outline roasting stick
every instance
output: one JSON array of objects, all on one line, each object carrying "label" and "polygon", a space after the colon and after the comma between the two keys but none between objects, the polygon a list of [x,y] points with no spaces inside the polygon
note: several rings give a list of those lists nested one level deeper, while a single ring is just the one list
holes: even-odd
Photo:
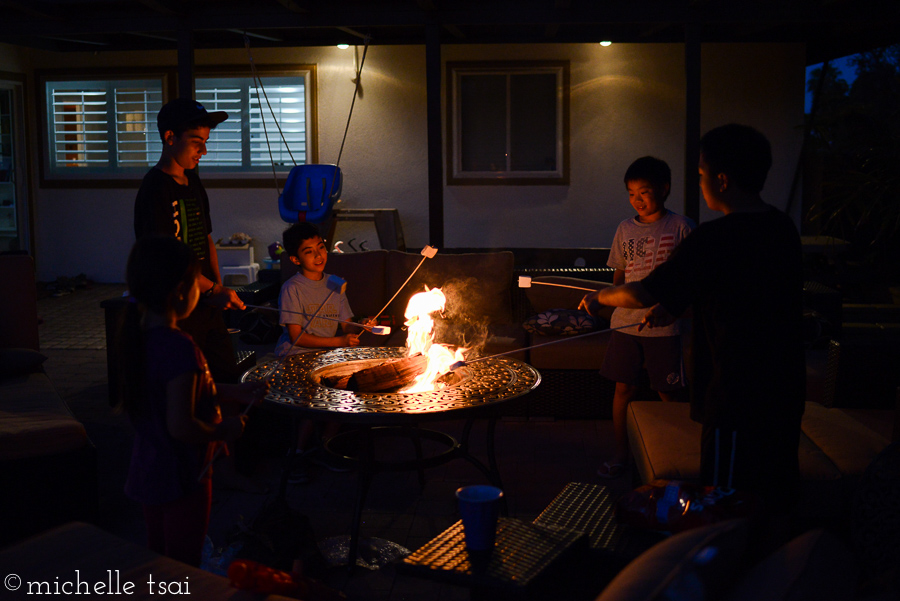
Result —
[{"label": "roasting stick", "polygon": [[518,281],[518,286],[521,288],[529,288],[533,285],[540,285],[553,286],[586,291],[592,292],[596,292],[597,288],[591,288],[546,282],[534,282],[530,276],[519,276]]},{"label": "roasting stick", "polygon": [[450,366],[449,371],[453,371],[470,364],[506,355],[514,354],[523,351],[559,343],[575,339],[601,334],[633,327],[640,326],[642,322],[635,323],[574,336],[566,337],[551,341],[535,345],[525,347],[488,356],[476,358],[470,361],[458,361]]},{"label": "roasting stick", "polygon": [[438,250],[430,246],[426,245],[421,252],[423,256],[419,263],[406,280],[398,289],[395,293],[382,309],[376,314],[373,320],[376,320],[387,308],[412,278],[427,258],[433,258]]},{"label": "roasting stick", "polygon": [[[326,285],[330,290],[329,294],[303,328],[298,336],[294,339],[290,348],[293,348],[317,316],[319,311],[327,302],[335,292],[343,293],[346,289],[346,281],[336,276],[329,276]],[[201,481],[213,463],[221,453],[226,444],[222,443],[218,447],[210,460],[205,466],[198,478],[198,482]],[[264,374],[261,379],[266,381],[270,377],[275,370],[283,364],[283,360],[289,355],[285,354],[285,356],[275,361],[272,366]],[[246,416],[253,404],[250,402],[241,414],[241,417]]]},{"label": "roasting stick", "polygon": [[[373,326],[346,320],[342,320],[323,316],[319,316],[318,318],[357,326],[361,327],[377,335],[388,335],[392,332],[390,326]],[[310,314],[303,312],[280,309],[273,307],[261,306],[246,304],[246,307],[251,308],[276,312],[283,312],[301,315],[308,317]]]}]

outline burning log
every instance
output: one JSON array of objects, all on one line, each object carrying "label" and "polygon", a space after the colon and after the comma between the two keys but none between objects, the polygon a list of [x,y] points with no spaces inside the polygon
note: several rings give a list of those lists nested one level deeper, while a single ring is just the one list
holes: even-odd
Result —
[{"label": "burning log", "polygon": [[426,370],[427,364],[427,358],[421,354],[417,354],[411,357],[393,359],[372,367],[367,368],[348,374],[322,377],[322,383],[329,387],[347,390],[366,392],[381,392],[399,389],[407,385]]}]

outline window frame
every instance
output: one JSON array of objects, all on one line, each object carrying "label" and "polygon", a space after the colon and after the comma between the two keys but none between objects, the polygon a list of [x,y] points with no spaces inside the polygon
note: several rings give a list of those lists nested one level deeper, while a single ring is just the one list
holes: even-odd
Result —
[{"label": "window frame", "polygon": [[[175,66],[159,67],[82,69],[74,70],[57,69],[37,70],[35,76],[40,142],[39,179],[41,188],[129,188],[140,182],[149,168],[123,170],[118,168],[78,169],[51,168],[50,156],[54,148],[50,141],[49,120],[46,87],[47,82],[133,80],[160,79],[162,83],[163,104],[175,98],[177,91],[177,70]],[[260,77],[275,76],[295,76],[302,73],[308,84],[306,88],[306,109],[307,163],[318,163],[317,68],[316,64],[285,64],[281,65],[256,65],[256,72]],[[267,188],[275,185],[270,165],[266,165],[255,171],[222,172],[219,168],[204,170],[202,160],[199,169],[205,188]],[[253,76],[246,65],[199,66],[195,70],[195,86],[200,77],[227,77],[244,78]],[[276,171],[279,186],[283,186],[291,166],[279,166]]]},{"label": "window frame", "polygon": [[[292,64],[288,65],[256,65],[255,69],[258,77],[295,77],[302,72],[308,84],[305,90],[307,112],[306,117],[307,164],[318,164],[317,95],[317,66],[313,64]],[[237,171],[231,172],[223,171],[217,167],[204,170],[201,160],[200,171],[205,187],[238,188],[263,188],[275,186],[270,165],[260,167],[259,171]],[[195,89],[199,79],[205,77],[226,78],[230,77],[239,78],[253,77],[246,66],[230,65],[200,66],[195,71]],[[283,186],[291,168],[287,166],[278,166],[276,170],[279,186]],[[266,119],[272,118],[267,106],[262,109],[266,111]]]},{"label": "window frame", "polygon": [[[570,71],[570,61],[447,61],[446,66],[446,137],[447,185],[570,185],[569,127]],[[556,145],[558,170],[551,172],[532,171],[464,172],[460,169],[462,147],[460,137],[460,115],[461,107],[459,78],[468,74],[501,74],[506,75],[553,72],[557,75]]]},{"label": "window frame", "polygon": [[55,147],[51,142],[52,133],[49,128],[48,100],[46,86],[48,82],[94,81],[103,82],[122,80],[136,80],[159,79],[161,83],[163,104],[176,86],[176,78],[174,70],[158,67],[134,68],[95,69],[76,71],[62,69],[42,70],[35,71],[35,79],[40,139],[39,179],[41,188],[113,188],[130,187],[134,181],[140,182],[148,168],[142,167],[129,169],[115,168],[82,169],[67,171],[63,169],[51,167],[50,156]]}]

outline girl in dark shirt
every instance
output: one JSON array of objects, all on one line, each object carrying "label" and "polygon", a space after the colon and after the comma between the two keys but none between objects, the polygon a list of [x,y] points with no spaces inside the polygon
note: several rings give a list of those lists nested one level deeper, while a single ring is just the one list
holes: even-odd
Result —
[{"label": "girl in dark shirt", "polygon": [[234,441],[243,433],[246,416],[222,417],[220,402],[252,403],[263,398],[267,387],[264,382],[215,386],[203,354],[189,335],[178,329],[176,323],[191,312],[200,298],[199,265],[191,249],[173,237],[145,237],[135,244],[127,262],[127,281],[132,301],[124,315],[119,334],[122,409],[126,410],[135,428],[135,438],[125,492],[131,498],[142,503],[148,534],[148,545],[151,550],[198,567],[208,524],[211,499],[210,470],[205,470],[219,443]]}]

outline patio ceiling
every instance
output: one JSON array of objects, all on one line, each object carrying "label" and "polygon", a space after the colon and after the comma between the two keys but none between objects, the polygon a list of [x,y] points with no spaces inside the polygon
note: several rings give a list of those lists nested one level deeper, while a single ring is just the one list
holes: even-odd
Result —
[{"label": "patio ceiling", "polygon": [[283,0],[0,0],[0,42],[61,52],[84,51],[172,50],[186,42],[195,49],[241,48],[245,32],[255,47],[319,46],[341,43],[359,44],[368,35],[373,44],[425,44],[428,28],[438,28],[441,44],[488,43],[585,43],[609,40],[616,42],[684,42],[687,30],[701,42],[801,42],[807,45],[807,62],[811,64],[900,41],[900,3],[895,0],[386,0],[331,0],[327,1]]}]

